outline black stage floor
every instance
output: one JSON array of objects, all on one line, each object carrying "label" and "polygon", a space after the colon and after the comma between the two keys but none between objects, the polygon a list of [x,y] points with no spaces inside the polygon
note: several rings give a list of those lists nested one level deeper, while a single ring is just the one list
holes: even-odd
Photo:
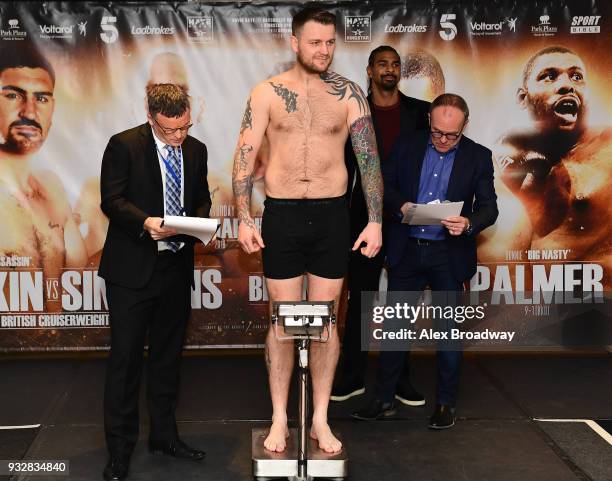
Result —
[{"label": "black stage floor", "polygon": [[[332,427],[342,433],[349,456],[349,480],[388,481],[520,481],[612,481],[612,450],[610,428],[612,416],[612,356],[591,357],[518,355],[514,356],[471,355],[466,358],[462,375],[456,427],[442,432],[433,432],[425,428],[433,403],[435,365],[433,356],[413,356],[413,382],[426,395],[428,404],[421,408],[401,407],[396,418],[370,423],[352,421],[348,414],[367,400],[364,395],[342,403],[331,403],[330,416]],[[132,459],[129,480],[178,481],[188,480],[227,481],[251,479],[250,432],[253,427],[265,425],[271,414],[263,354],[222,356],[188,356],[183,361],[181,398],[178,411],[179,429],[184,440],[207,451],[207,459],[199,465],[147,454],[146,443],[148,429],[145,402],[141,403],[141,439]],[[0,459],[70,459],[70,480],[99,480],[106,460],[102,422],[104,358],[83,359],[11,360],[0,361],[0,426],[42,425],[31,429],[0,429]],[[68,479],[60,476],[31,477],[35,480]],[[289,404],[296,407],[295,391]]]}]

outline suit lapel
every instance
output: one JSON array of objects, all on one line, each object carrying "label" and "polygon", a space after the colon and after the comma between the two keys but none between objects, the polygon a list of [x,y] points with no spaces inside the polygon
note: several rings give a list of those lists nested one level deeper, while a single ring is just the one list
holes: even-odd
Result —
[{"label": "suit lapel", "polygon": [[188,136],[182,144],[183,164],[183,175],[184,197],[184,203],[183,208],[185,209],[186,215],[193,215],[193,206],[191,200],[193,199],[194,177],[194,171],[193,167],[194,157],[191,147],[192,145]]},{"label": "suit lapel", "polygon": [[409,184],[411,188],[408,197],[412,202],[416,202],[418,195],[420,181],[420,177],[429,137],[428,135],[419,135],[415,136],[411,146],[411,151],[407,154],[415,160],[411,164],[411,169],[409,170],[410,180]]},{"label": "suit lapel", "polygon": [[450,177],[446,196],[448,200],[453,201],[457,198],[460,186],[465,184],[464,176],[470,172],[469,163],[469,147],[465,137],[462,137],[456,153]]},{"label": "suit lapel", "polygon": [[151,128],[149,124],[143,124],[140,131],[142,143],[142,150],[145,156],[145,167],[152,177],[156,187],[163,193],[162,178],[157,151]]}]

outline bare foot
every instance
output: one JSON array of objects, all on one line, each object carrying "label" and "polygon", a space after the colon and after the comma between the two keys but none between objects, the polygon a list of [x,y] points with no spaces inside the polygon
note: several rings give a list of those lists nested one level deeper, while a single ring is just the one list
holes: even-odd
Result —
[{"label": "bare foot", "polygon": [[264,442],[264,447],[268,450],[274,452],[283,452],[286,447],[286,440],[289,436],[289,431],[286,422],[273,422],[268,435]]},{"label": "bare foot", "polygon": [[313,423],[310,432],[311,439],[318,440],[320,449],[328,453],[336,453],[340,452],[342,448],[342,444],[333,434],[328,424],[326,423]]}]

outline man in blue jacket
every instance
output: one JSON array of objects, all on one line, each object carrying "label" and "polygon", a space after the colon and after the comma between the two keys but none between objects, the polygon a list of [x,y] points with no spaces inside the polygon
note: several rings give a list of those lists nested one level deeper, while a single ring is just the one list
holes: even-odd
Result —
[{"label": "man in blue jacket", "polygon": [[[439,96],[432,102],[430,109],[430,132],[417,132],[398,141],[382,169],[385,183],[384,207],[391,217],[386,234],[387,265],[389,270],[389,291],[422,291],[427,284],[433,291],[462,292],[464,284],[476,273],[476,235],[495,222],[498,212],[493,179],[492,151],[462,135],[468,121],[469,111],[465,100],[458,95],[446,93]],[[455,419],[455,408],[462,352],[457,348],[441,350],[437,352],[437,374],[436,407],[428,425],[432,430],[453,427]],[[377,419],[369,415],[374,412],[390,415],[394,413],[393,401],[405,354],[400,351],[382,351],[380,360],[375,398],[370,405],[352,415],[358,419]],[[464,202],[460,215],[446,218],[439,226],[409,225],[401,222],[411,203],[423,204],[443,201]]]}]

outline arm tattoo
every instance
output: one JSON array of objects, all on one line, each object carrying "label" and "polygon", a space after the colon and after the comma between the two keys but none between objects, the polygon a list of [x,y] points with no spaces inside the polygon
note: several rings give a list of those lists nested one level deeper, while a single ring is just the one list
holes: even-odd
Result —
[{"label": "arm tattoo", "polygon": [[277,95],[282,98],[285,102],[285,108],[287,113],[291,113],[297,111],[297,100],[298,94],[288,89],[281,84],[276,85],[271,82],[269,82],[272,87]]},{"label": "arm tattoo", "polygon": [[353,98],[357,101],[361,115],[365,115],[368,113],[367,100],[359,86],[338,74],[333,72],[325,72],[319,75],[320,77],[325,83],[330,85],[331,89],[328,93],[338,96],[338,100],[342,100],[349,92],[349,99]]},{"label": "arm tattoo", "polygon": [[249,97],[245,111],[243,117],[241,125],[240,131],[241,135],[247,128],[252,129],[252,117],[251,102],[251,98]]},{"label": "arm tattoo", "polygon": [[243,222],[251,227],[256,227],[250,215],[250,204],[253,185],[253,172],[248,172],[248,156],[253,150],[253,146],[249,144],[243,143],[237,147],[235,155],[232,176],[232,186],[239,218],[240,222]]},{"label": "arm tattoo", "polygon": [[364,193],[368,210],[369,222],[382,222],[382,205],[383,185],[379,157],[377,149],[375,133],[371,117],[369,115],[358,118],[350,127],[351,140],[360,170],[363,188]]}]

